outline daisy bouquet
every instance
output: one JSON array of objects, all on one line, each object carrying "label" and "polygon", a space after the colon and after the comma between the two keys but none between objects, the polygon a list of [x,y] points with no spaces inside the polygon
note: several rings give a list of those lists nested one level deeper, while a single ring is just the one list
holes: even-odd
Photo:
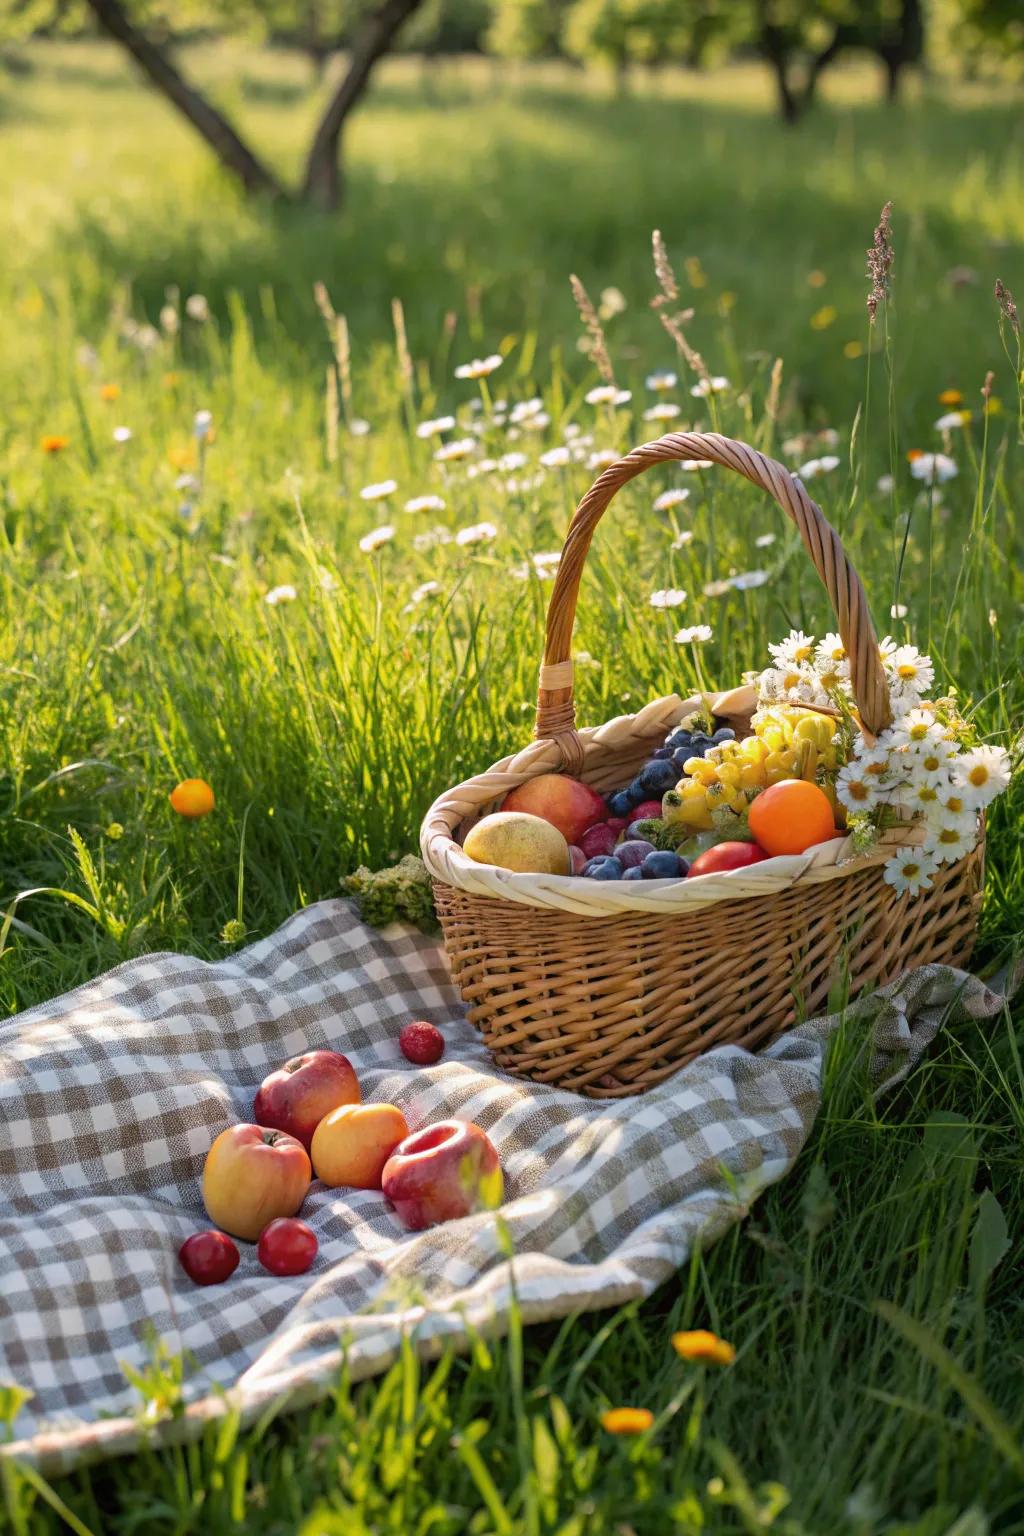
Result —
[{"label": "daisy bouquet", "polygon": [[896,848],[884,865],[884,879],[900,893],[927,890],[939,866],[957,861],[973,849],[980,835],[982,811],[1010,784],[1010,756],[1003,747],[983,744],[953,695],[928,699],[935,677],[933,660],[913,646],[886,637],[879,646],[892,709],[892,724],[875,738],[860,723],[852,695],[849,664],[841,637],[833,632],[820,639],[794,630],[783,641],[769,646],[774,665],[751,678],[759,694],[754,726],[782,704],[815,710],[834,722],[830,750],[821,756],[817,776],[837,807],[841,807],[855,848],[866,852],[886,829],[906,827],[907,845]]}]

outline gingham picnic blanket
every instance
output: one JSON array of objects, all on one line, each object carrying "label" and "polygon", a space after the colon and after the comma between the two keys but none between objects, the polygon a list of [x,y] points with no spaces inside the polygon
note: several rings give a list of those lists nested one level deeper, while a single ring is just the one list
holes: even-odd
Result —
[{"label": "gingham picnic blanket", "polygon": [[[527,1322],[610,1305],[648,1294],[688,1257],[745,1214],[756,1196],[789,1169],[807,1138],[820,1101],[824,1049],[835,1018],[794,1031],[757,1056],[731,1046],[714,1050],[639,1099],[600,1103],[503,1075],[466,1021],[437,943],[398,925],[381,933],[361,925],[349,903],[335,900],[307,908],[267,939],[212,964],[170,953],[135,959],[84,987],[0,1025],[0,1378],[32,1391],[6,1452],[53,1471],[153,1440],[187,1439],[232,1401],[247,1422],[277,1402],[295,1406],[331,1389],[344,1351],[355,1379],[385,1369],[408,1333],[426,1355],[475,1329],[500,1330],[507,1318],[512,1276]],[[506,1174],[505,1236],[493,1214],[480,1214],[417,1234],[405,1232],[379,1193],[312,1187],[302,1212],[319,1237],[319,1258],[306,1276],[275,1279],[261,1270],[249,1244],[230,1282],[210,1289],[193,1287],[176,1262],[181,1241],[207,1224],[200,1197],[202,1161],[217,1133],[250,1115],[255,1088],[269,1069],[311,1047],[342,1049],[358,1069],[364,1097],[397,1102],[412,1127],[452,1115],[477,1121],[496,1142]],[[905,1072],[951,1010],[983,1018],[1003,1006],[1002,994],[949,968],[931,966],[855,1008],[882,1074]],[[188,1361],[184,1412],[162,1423],[145,1423],[123,1366],[145,1371],[155,1338]],[[409,1067],[397,1049],[398,1029],[412,1016],[440,1024],[448,1043],[444,1059],[430,1069]]]}]

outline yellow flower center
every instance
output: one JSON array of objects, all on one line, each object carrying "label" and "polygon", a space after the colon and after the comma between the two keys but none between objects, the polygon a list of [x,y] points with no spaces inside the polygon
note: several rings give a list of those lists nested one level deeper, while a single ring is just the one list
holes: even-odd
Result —
[{"label": "yellow flower center", "polygon": [[870,788],[862,781],[853,780],[848,783],[847,787],[847,791],[851,799],[864,801],[870,797]]},{"label": "yellow flower center", "polygon": [[969,782],[976,787],[980,787],[986,784],[990,776],[988,768],[983,764],[980,763],[973,766],[968,774]]},{"label": "yellow flower center", "polygon": [[929,771],[934,771],[941,767],[942,759],[932,753],[921,760],[924,768]]},{"label": "yellow flower center", "polygon": [[962,798],[955,796],[951,796],[946,803],[946,807],[952,814],[958,814],[964,810],[964,803]]},{"label": "yellow flower center", "polygon": [[794,660],[800,663],[808,661],[812,653],[810,647],[806,646],[798,647],[794,654]]},{"label": "yellow flower center", "polygon": [[937,792],[933,786],[925,785],[918,788],[917,797],[919,800],[929,802],[937,800]]},{"label": "yellow flower center", "polygon": [[902,871],[905,877],[909,879],[915,878],[920,872],[920,864],[911,862],[905,863],[902,867]]},{"label": "yellow flower center", "polygon": [[865,767],[864,771],[866,775],[874,777],[879,777],[883,776],[887,769],[888,765],[887,761],[882,761],[869,764]]},{"label": "yellow flower center", "polygon": [[904,679],[912,679],[918,675],[918,670],[916,665],[905,663],[898,666],[897,671],[898,676]]},{"label": "yellow flower center", "polygon": [[909,729],[909,734],[910,740],[917,742],[926,739],[928,733],[929,727],[927,722],[919,722]]},{"label": "yellow flower center", "polygon": [[958,832],[955,828],[943,828],[939,834],[938,840],[941,844],[948,845],[956,845],[960,840],[960,836]]}]

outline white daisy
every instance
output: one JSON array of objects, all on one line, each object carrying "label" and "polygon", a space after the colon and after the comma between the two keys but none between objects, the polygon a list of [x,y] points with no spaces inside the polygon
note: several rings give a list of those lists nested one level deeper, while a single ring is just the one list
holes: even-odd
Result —
[{"label": "white daisy", "polygon": [[475,438],[468,437],[447,443],[435,450],[433,457],[435,462],[443,463],[459,461],[468,457],[476,451],[477,444]]},{"label": "white daisy", "polygon": [[908,749],[909,770],[913,777],[932,784],[938,788],[948,788],[950,783],[949,777],[950,761],[956,751],[953,744],[941,738],[936,739],[932,738]]},{"label": "white daisy", "polygon": [[920,453],[910,462],[911,476],[930,485],[942,484],[958,475],[958,468],[954,460],[942,453]]},{"label": "white daisy", "polygon": [[783,641],[769,645],[768,650],[778,667],[783,668],[792,665],[803,666],[811,661],[815,650],[815,640],[813,636],[807,635],[800,631],[793,630]]},{"label": "white daisy", "polygon": [[195,412],[193,424],[193,434],[197,440],[201,441],[208,437],[212,426],[212,413],[206,409]]},{"label": "white daisy", "polygon": [[755,538],[755,547],[760,548],[767,548],[774,544],[777,536],[773,533],[766,533]]},{"label": "white daisy", "polygon": [[493,354],[483,359],[476,358],[469,362],[458,366],[455,370],[455,377],[459,379],[476,379],[488,376],[501,366],[503,360],[500,354]]},{"label": "white daisy", "polygon": [[200,323],[206,322],[211,316],[207,299],[201,293],[195,293],[188,296],[185,302],[185,311],[189,318]]},{"label": "white daisy", "polygon": [[686,628],[680,629],[673,638],[677,644],[695,643],[705,643],[712,638],[713,630],[709,625],[699,624]]},{"label": "white daisy", "polygon": [[670,370],[657,370],[646,376],[645,385],[648,390],[659,393],[674,389],[678,383],[678,378],[676,373]]},{"label": "white daisy", "polygon": [[527,400],[519,402],[512,408],[510,419],[514,424],[520,424],[543,412],[543,403],[540,397],[534,397]]},{"label": "white daisy", "polygon": [[416,514],[430,511],[439,512],[445,510],[446,504],[443,498],[437,495],[427,494],[412,498],[404,504],[404,512],[412,514]]},{"label": "white daisy", "polygon": [[714,467],[715,461],[704,459],[689,459],[679,461],[679,468],[685,472],[693,472],[702,470],[706,468]]},{"label": "white daisy", "polygon": [[690,491],[685,488],[671,488],[660,494],[653,503],[653,511],[658,512],[667,511],[685,502],[690,497]]},{"label": "white daisy", "polygon": [[693,540],[694,534],[691,529],[684,529],[679,532],[673,540],[670,547],[673,550],[677,551]]},{"label": "white daisy", "polygon": [[271,606],[276,606],[282,603],[296,600],[298,595],[295,586],[288,584],[282,584],[271,589],[265,594],[264,601]]},{"label": "white daisy", "polygon": [[728,579],[720,579],[705,584],[702,589],[704,597],[718,597],[723,596],[732,590],[731,581]]},{"label": "white daisy", "polygon": [[548,468],[563,468],[571,462],[571,455],[568,446],[562,445],[550,449],[540,455],[539,463]]},{"label": "white daisy", "polygon": [[359,549],[365,553],[372,553],[395,538],[396,529],[390,525],[382,525],[362,537],[359,541]]},{"label": "white daisy", "polygon": [[351,436],[358,437],[363,437],[369,435],[371,431],[371,425],[365,418],[354,417],[348,423],[348,431]]},{"label": "white daisy", "polygon": [[663,401],[643,411],[643,420],[649,422],[670,420],[679,416],[682,408],[674,402]]},{"label": "white daisy", "polygon": [[593,471],[606,468],[618,461],[620,455],[613,449],[608,448],[598,450],[590,454],[586,461],[586,467]]},{"label": "white daisy", "polygon": [[895,619],[901,620],[907,616],[908,610],[907,604],[893,603],[890,608],[890,616]]},{"label": "white daisy", "polygon": [[830,632],[819,641],[815,649],[815,655],[817,663],[826,670],[834,671],[840,668],[842,664],[847,663],[847,653],[841,636],[836,632]]},{"label": "white daisy", "polygon": [[494,473],[498,468],[498,461],[492,458],[485,458],[467,466],[466,474],[468,479],[473,479],[479,476]]},{"label": "white daisy", "polygon": [[451,429],[456,425],[455,416],[449,415],[433,419],[424,420],[416,426],[416,436],[421,439],[427,439],[438,436]]},{"label": "white daisy", "polygon": [[948,432],[954,430],[961,430],[966,425],[970,418],[968,414],[958,410],[945,413],[934,422],[934,429],[941,432]]},{"label": "white daisy", "polygon": [[652,607],[663,609],[673,608],[681,605],[687,600],[687,593],[680,589],[662,589],[652,593],[648,601]]},{"label": "white daisy", "polygon": [[625,311],[627,307],[627,301],[620,289],[614,286],[608,286],[601,290],[599,302],[600,317],[607,320]]},{"label": "white daisy", "polygon": [[383,499],[394,493],[397,489],[397,482],[392,479],[364,486],[360,491],[360,496],[364,501],[371,502]]},{"label": "white daisy", "polygon": [[899,787],[898,796],[900,802],[916,812],[926,814],[934,814],[934,808],[938,806],[942,786],[923,780],[912,779]]},{"label": "white daisy", "polygon": [[915,894],[930,887],[932,878],[938,866],[932,856],[917,848],[908,848],[900,851],[887,861],[884,868],[884,879],[900,894],[908,893]]},{"label": "white daisy", "polygon": [[912,744],[923,744],[932,739],[942,737],[942,727],[938,724],[930,711],[920,708],[914,708],[897,717],[883,735],[882,740],[889,746],[900,747]]},{"label": "white daisy", "polygon": [[458,531],[455,536],[455,544],[462,546],[466,546],[482,542],[489,542],[498,536],[498,529],[491,522],[484,522],[469,526]]},{"label": "white daisy", "polygon": [[[543,431],[550,425],[551,419],[548,413],[543,411],[529,417],[521,424],[524,431],[537,432]],[[515,429],[510,429],[510,437]]]},{"label": "white daisy", "polygon": [[769,581],[769,573],[763,570],[753,570],[732,576],[729,580],[729,584],[735,591],[745,591],[760,587]]},{"label": "white daisy", "polygon": [[898,646],[884,664],[889,675],[890,693],[894,703],[911,703],[928,691],[934,681],[934,666],[930,657],[919,652],[913,645]]},{"label": "white daisy", "polygon": [[532,574],[542,581],[554,581],[561,558],[561,551],[533,553],[527,562],[512,568],[511,574],[518,580],[527,580]]},{"label": "white daisy", "polygon": [[858,760],[845,764],[838,775],[836,782],[836,794],[841,803],[852,812],[869,811],[879,801],[880,787],[877,777],[864,771],[864,764]]},{"label": "white daisy", "polygon": [[129,427],[122,425],[114,428],[112,435],[114,442],[121,444],[126,443],[132,439],[133,433]]},{"label": "white daisy", "polygon": [[442,526],[437,526],[413,537],[413,549],[419,552],[427,551],[439,546],[447,545],[453,543],[453,537],[449,529]]},{"label": "white daisy", "polygon": [[876,482],[876,490],[881,495],[888,495],[892,492],[895,482],[892,474],[887,473],[880,476]]},{"label": "white daisy", "polygon": [[955,862],[971,851],[977,840],[977,823],[973,817],[962,817],[945,821],[931,827],[923,845],[923,851],[935,859],[938,864]]},{"label": "white daisy", "polygon": [[435,580],[430,580],[418,586],[410,595],[410,604],[418,604],[431,597],[439,595],[441,591],[440,584]]},{"label": "white daisy", "polygon": [[704,398],[710,395],[724,391],[730,388],[730,380],[724,376],[703,377],[696,385],[691,387],[690,394],[696,398]]},{"label": "white daisy", "polygon": [[812,479],[833,471],[838,467],[840,460],[838,456],[832,455],[826,455],[821,457],[810,459],[800,466],[797,472],[802,479]]},{"label": "white daisy", "polygon": [[592,387],[584,397],[588,405],[612,404],[616,402],[619,392],[617,387],[613,384],[606,384]]},{"label": "white daisy", "polygon": [[1011,778],[1008,755],[1004,748],[982,745],[959,755],[954,762],[954,785],[962,790],[969,806],[979,808],[987,805],[1006,789]]}]

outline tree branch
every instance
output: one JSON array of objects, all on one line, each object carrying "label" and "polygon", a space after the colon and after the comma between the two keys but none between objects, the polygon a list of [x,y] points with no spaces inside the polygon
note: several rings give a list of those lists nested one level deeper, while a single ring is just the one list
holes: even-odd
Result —
[{"label": "tree branch", "polygon": [[374,65],[389,48],[403,24],[418,8],[423,0],[385,0],[368,18],[353,42],[347,72],[328,104],[319,124],[307,159],[303,190],[304,198],[326,209],[334,209],[338,204],[341,185],[339,147],[342,129],[349,114],[364,94]]},{"label": "tree branch", "polygon": [[284,188],[275,176],[247,146],[232,126],[202,94],[185,80],[165,51],[132,22],[119,0],[87,0],[101,29],[130,52],[155,87],[181,112],[203,137],[225,167],[237,177],[246,190],[280,198],[285,196]]}]

